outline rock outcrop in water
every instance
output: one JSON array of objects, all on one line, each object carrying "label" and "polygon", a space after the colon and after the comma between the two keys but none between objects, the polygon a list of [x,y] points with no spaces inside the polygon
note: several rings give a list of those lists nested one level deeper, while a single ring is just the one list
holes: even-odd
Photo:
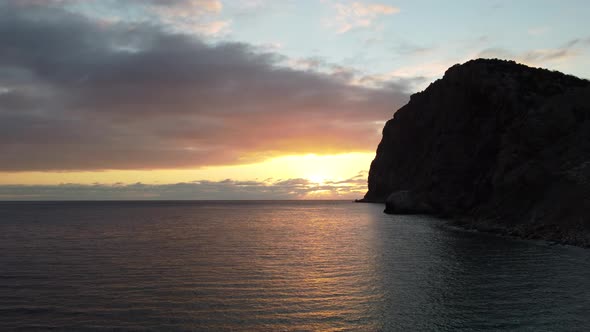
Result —
[{"label": "rock outcrop in water", "polygon": [[371,165],[368,182],[369,189],[362,201],[373,202],[387,202],[386,212],[433,213],[450,217],[467,227],[530,238],[539,238],[590,247],[590,82],[557,72],[528,67],[510,61],[477,59],[448,69],[443,78],[433,83],[424,91],[413,95],[409,103],[398,110],[392,119],[386,123],[376,156]]}]

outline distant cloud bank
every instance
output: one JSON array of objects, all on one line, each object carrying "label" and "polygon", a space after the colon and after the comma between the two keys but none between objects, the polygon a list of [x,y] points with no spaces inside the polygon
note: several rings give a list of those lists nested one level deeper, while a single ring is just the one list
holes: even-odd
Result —
[{"label": "distant cloud bank", "polygon": [[295,179],[268,181],[237,181],[229,179],[221,181],[196,181],[171,184],[145,184],[141,183],[129,184],[97,184],[89,185],[73,184],[51,185],[0,185],[0,200],[233,200],[238,199],[261,200],[294,199],[353,199],[361,197],[366,189],[366,174],[361,174],[356,177],[341,181],[327,181],[323,183],[316,183],[306,179]]}]

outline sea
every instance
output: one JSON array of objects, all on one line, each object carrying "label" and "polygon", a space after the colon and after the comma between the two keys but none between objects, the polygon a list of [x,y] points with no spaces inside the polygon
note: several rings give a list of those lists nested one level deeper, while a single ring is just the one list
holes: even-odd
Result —
[{"label": "sea", "polygon": [[170,201],[108,202],[0,202],[0,331],[398,331],[590,331],[590,250],[538,241],[527,241],[451,228],[445,221],[425,216],[385,215],[380,204],[361,204],[343,201]]}]

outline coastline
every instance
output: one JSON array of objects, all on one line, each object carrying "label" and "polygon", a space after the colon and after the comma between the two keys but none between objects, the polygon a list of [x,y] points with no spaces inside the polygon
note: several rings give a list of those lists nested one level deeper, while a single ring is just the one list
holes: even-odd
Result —
[{"label": "coastline", "polygon": [[448,219],[448,224],[468,230],[473,230],[497,235],[525,240],[538,240],[547,241],[555,244],[568,245],[584,248],[590,248],[590,234],[586,233],[581,230],[564,229],[555,224],[543,225],[519,224],[512,226],[508,226],[498,222],[488,219],[469,217],[457,217],[457,218]]},{"label": "coastline", "polygon": [[[567,245],[590,249],[590,235],[582,230],[563,229],[554,224],[547,225],[517,224],[513,226],[508,226],[492,219],[487,219],[470,216],[451,216],[434,213],[418,213],[426,215],[434,216],[444,221],[448,226],[455,227],[468,231],[475,231],[485,233],[493,234],[505,237],[526,240],[537,240],[549,242],[553,244]],[[364,198],[353,201],[356,203],[384,204],[384,213],[392,215],[403,215],[408,213],[392,213],[386,210],[384,202],[369,200]]]}]

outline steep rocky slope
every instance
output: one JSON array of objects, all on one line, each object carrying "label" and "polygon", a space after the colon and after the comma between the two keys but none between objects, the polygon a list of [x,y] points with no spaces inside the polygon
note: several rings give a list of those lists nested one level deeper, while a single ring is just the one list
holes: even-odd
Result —
[{"label": "steep rocky slope", "polygon": [[424,91],[413,95],[409,103],[398,110],[384,127],[382,140],[370,169],[368,184],[369,190],[362,201],[385,202],[389,196],[386,212],[398,213],[433,213],[450,217],[466,226],[531,238],[541,238],[585,246],[590,245],[590,82],[560,73],[529,67],[508,61],[479,59],[449,68],[443,78],[433,83]]}]

